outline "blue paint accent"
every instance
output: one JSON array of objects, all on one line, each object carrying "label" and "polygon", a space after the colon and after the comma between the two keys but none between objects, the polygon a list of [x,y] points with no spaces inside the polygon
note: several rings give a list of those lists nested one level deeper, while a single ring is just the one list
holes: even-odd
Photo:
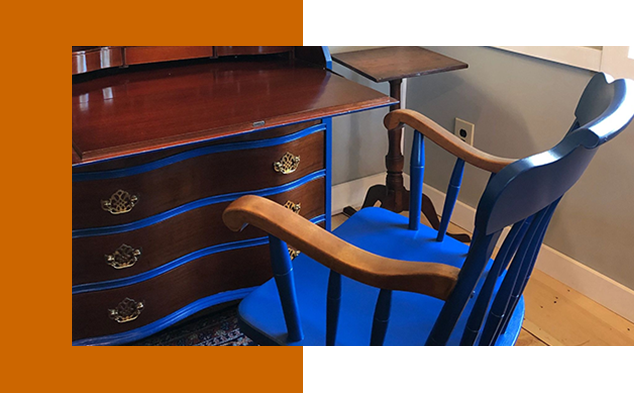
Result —
[{"label": "blue paint accent", "polygon": [[541,244],[540,233],[546,226],[548,221],[545,217],[547,209],[546,207],[534,217],[522,243],[513,260],[499,290],[495,297],[480,339],[480,345],[487,345],[493,340],[500,331],[500,327],[505,316],[505,311],[508,307],[511,300],[511,296],[513,289],[517,284],[518,278],[521,274],[522,270],[526,268],[527,261]]},{"label": "blue paint accent", "polygon": [[561,142],[549,150],[514,162],[503,169],[489,183],[479,203],[476,218],[476,225],[489,234],[530,216],[557,200],[579,179],[601,144],[613,138],[625,129],[634,115],[634,81],[621,79],[608,84],[605,75],[597,72],[584,91],[575,113],[580,127],[567,133]]},{"label": "blue paint accent", "polygon": [[[299,304],[305,338],[301,342],[289,343],[285,340],[286,329],[281,308],[271,302],[276,301],[277,291],[274,281],[268,281],[241,302],[239,313],[243,326],[249,326],[248,335],[257,342],[278,345],[310,345],[323,346],[326,339],[326,316],[327,300],[326,295],[330,270],[302,253],[293,262]],[[361,210],[333,231],[335,235],[360,248],[385,257],[411,261],[435,261],[458,267],[462,266],[469,246],[448,237],[442,242],[435,242],[437,231],[423,225],[416,231],[408,230],[408,218],[380,208],[367,208]],[[443,301],[427,296],[400,291],[392,291],[390,319],[385,337],[384,345],[424,345],[430,330],[443,305]],[[342,287],[336,345],[365,346],[370,342],[373,317],[380,289],[365,285],[341,275]],[[524,305],[519,302],[512,319],[512,325],[517,327],[516,331],[511,329],[498,340],[498,345],[513,345],[521,326]],[[457,346],[467,319],[462,317],[448,343]],[[468,314],[472,304],[468,304],[464,313]]]},{"label": "blue paint accent", "polygon": [[[505,256],[499,254],[486,277],[470,316],[460,343],[464,348],[465,354],[470,351],[479,334],[495,288],[501,274],[501,270],[505,267]],[[542,220],[541,215],[538,215],[537,219],[531,220],[533,224],[527,234],[528,240],[521,243],[522,246],[517,253],[513,262],[514,267],[524,263],[527,254],[532,252],[531,247],[535,246],[532,240]],[[509,277],[515,277],[515,270],[512,269],[506,276],[502,285],[502,289],[498,289],[495,299],[508,298],[509,293],[505,293],[505,285],[508,286]],[[491,320],[492,316],[488,316],[487,323]],[[482,338],[486,341],[486,335]]]},{"label": "blue paint accent", "polygon": [[381,289],[378,296],[375,309],[371,334],[370,345],[373,346],[382,346],[384,343],[385,337],[387,330],[390,316],[392,297],[392,291],[390,290]]},{"label": "blue paint accent", "polygon": [[205,298],[200,299],[188,305],[169,315],[149,324],[133,330],[112,335],[77,340],[72,342],[72,346],[118,345],[125,344],[142,339],[158,332],[182,320],[187,317],[214,305],[244,298],[246,296],[253,291],[256,287],[252,287],[219,293]]},{"label": "blue paint accent", "polygon": [[533,254],[529,259],[523,269],[518,278],[517,283],[513,289],[511,299],[507,308],[504,313],[504,318],[502,322],[501,328],[493,339],[494,340],[500,333],[505,331],[508,326],[508,315],[513,312],[527,284],[533,270],[538,255],[541,248],[540,246],[543,242],[548,225],[557,206],[560,200],[559,200],[550,205],[546,214],[545,221],[542,225],[541,232],[537,240],[536,245],[533,249]]},{"label": "blue paint accent", "polygon": [[532,222],[534,215],[524,220],[514,224],[498,254],[502,261],[503,270],[502,271],[507,269],[511,259],[515,254],[529,227]]},{"label": "blue paint accent", "polygon": [[[324,118],[322,123],[326,125],[325,138],[325,212],[327,213],[332,212],[332,141],[332,118]],[[326,214],[326,223],[325,228],[328,232],[332,230],[331,221],[332,214]]]},{"label": "blue paint accent", "polygon": [[327,294],[326,315],[326,346],[335,346],[340,310],[341,296],[341,274],[331,270],[329,274]]},{"label": "blue paint accent", "polygon": [[410,191],[409,224],[408,226],[410,230],[418,230],[420,225],[422,198],[422,193],[424,170],[424,140],[422,135],[420,132],[414,131],[414,133],[410,166]]},{"label": "blue paint accent", "polygon": [[465,161],[459,158],[458,158],[455,163],[453,172],[447,189],[445,201],[442,213],[441,220],[438,231],[437,241],[442,241],[446,233],[451,216],[456,203],[463,175]]},{"label": "blue paint accent", "polygon": [[[245,240],[221,244],[212,246],[192,252],[151,270],[136,275],[123,278],[93,283],[80,284],[72,287],[72,295],[76,294],[117,288],[139,283],[158,276],[199,258],[213,254],[242,248],[251,247],[267,244],[268,239],[265,237]],[[325,220],[325,215],[320,215],[310,220],[310,221],[317,224]]]},{"label": "blue paint accent", "polygon": [[136,275],[123,278],[93,283],[80,284],[72,287],[72,295],[83,293],[117,288],[139,283],[158,276],[196,259],[213,254],[247,247],[252,247],[267,244],[267,237],[239,241],[217,245],[198,250],[153,269]]},{"label": "blue paint accent", "polygon": [[322,49],[324,57],[326,64],[326,69],[332,70],[332,58],[328,46],[322,46]]},{"label": "blue paint accent", "polygon": [[289,191],[311,181],[325,176],[325,170],[320,170],[282,186],[274,187],[253,191],[253,190],[215,196],[197,200],[159,214],[130,223],[104,227],[82,229],[72,230],[72,239],[77,238],[115,234],[134,230],[153,225],[193,209],[217,203],[232,201],[242,196],[247,195],[269,196]]},{"label": "blue paint accent", "polygon": [[[501,231],[490,235],[485,235],[476,228],[471,245],[466,259],[461,269],[459,278],[452,292],[442,308],[427,340],[425,345],[435,346],[436,345],[446,345],[460,318],[469,300],[474,295],[474,289],[483,273],[491,255],[492,249],[500,235]],[[450,240],[445,239],[440,245]]]},{"label": "blue paint accent", "polygon": [[286,243],[271,235],[269,235],[270,258],[275,281],[282,308],[287,331],[287,341],[292,342],[302,341],[304,335],[302,329],[298,305],[297,301],[295,284],[293,272],[293,266],[291,261]]},{"label": "blue paint accent", "polygon": [[[336,339],[340,309],[341,287],[341,275],[335,271],[330,271],[328,282],[326,314],[326,345],[333,346]],[[332,212],[332,134],[332,118],[326,118],[322,121],[326,124],[325,145],[326,149],[325,153],[326,173],[326,191],[325,200],[326,212]],[[327,62],[327,68],[331,70],[332,64],[328,47],[323,47]],[[325,228],[328,232],[332,230],[332,222],[331,218],[332,214],[327,214]]]},{"label": "blue paint accent", "polygon": [[189,159],[215,153],[262,148],[288,143],[314,133],[324,131],[327,127],[322,123],[307,128],[298,132],[280,137],[261,140],[216,145],[189,150],[178,154],[141,165],[120,169],[96,172],[77,173],[73,174],[73,182],[112,179],[136,175],[154,170],[179,162]]}]

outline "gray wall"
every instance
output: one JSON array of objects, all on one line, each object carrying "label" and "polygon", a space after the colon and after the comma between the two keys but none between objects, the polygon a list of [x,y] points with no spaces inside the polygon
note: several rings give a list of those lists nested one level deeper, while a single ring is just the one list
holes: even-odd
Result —
[{"label": "gray wall", "polygon": [[[388,150],[387,134],[382,122],[383,118],[389,112],[386,107],[333,118],[333,185],[343,183],[379,173],[384,172],[384,157]],[[389,95],[389,83],[377,84],[355,73],[333,61],[333,70],[346,78]],[[338,47],[331,47],[331,51],[336,53]]]},{"label": "gray wall", "polygon": [[[408,107],[423,113],[448,129],[453,130],[454,118],[458,117],[476,124],[474,145],[487,152],[506,157],[522,157],[551,148],[562,138],[572,122],[575,106],[582,92],[593,73],[588,71],[486,47],[428,47],[433,50],[466,62],[470,65],[466,70],[412,79],[409,86]],[[580,180],[565,196],[558,208],[546,236],[545,243],[557,250],[629,287],[634,289],[634,125],[630,125],[617,139],[601,148]],[[454,161],[452,156],[434,146],[427,146],[425,182],[438,189],[445,191]],[[471,167],[466,170],[464,184],[458,199],[471,206],[476,207],[488,177],[487,173]]]}]

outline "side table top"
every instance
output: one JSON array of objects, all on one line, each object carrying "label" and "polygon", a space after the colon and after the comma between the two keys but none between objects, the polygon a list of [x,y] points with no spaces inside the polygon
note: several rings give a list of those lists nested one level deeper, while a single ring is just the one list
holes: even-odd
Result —
[{"label": "side table top", "polygon": [[467,68],[468,64],[423,48],[412,46],[404,47],[387,47],[336,54],[332,56],[335,61],[353,70],[375,82],[381,82],[432,74]]}]

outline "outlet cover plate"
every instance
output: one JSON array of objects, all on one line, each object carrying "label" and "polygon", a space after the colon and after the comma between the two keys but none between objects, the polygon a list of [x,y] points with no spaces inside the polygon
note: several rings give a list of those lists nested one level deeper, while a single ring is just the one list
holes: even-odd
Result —
[{"label": "outlet cover plate", "polygon": [[454,131],[455,135],[473,147],[474,140],[475,126],[474,124],[455,117],[455,124]]}]

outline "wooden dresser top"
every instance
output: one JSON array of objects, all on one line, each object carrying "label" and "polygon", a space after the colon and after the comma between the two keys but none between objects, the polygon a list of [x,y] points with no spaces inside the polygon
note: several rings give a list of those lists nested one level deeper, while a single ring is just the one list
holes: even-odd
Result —
[{"label": "wooden dresser top", "polygon": [[156,68],[130,69],[119,73],[73,84],[72,115],[73,165],[92,162],[228,136],[330,116],[394,104],[395,100],[376,91],[345,79],[323,69],[298,60],[267,56],[263,57],[230,58],[185,64],[177,63]]}]

